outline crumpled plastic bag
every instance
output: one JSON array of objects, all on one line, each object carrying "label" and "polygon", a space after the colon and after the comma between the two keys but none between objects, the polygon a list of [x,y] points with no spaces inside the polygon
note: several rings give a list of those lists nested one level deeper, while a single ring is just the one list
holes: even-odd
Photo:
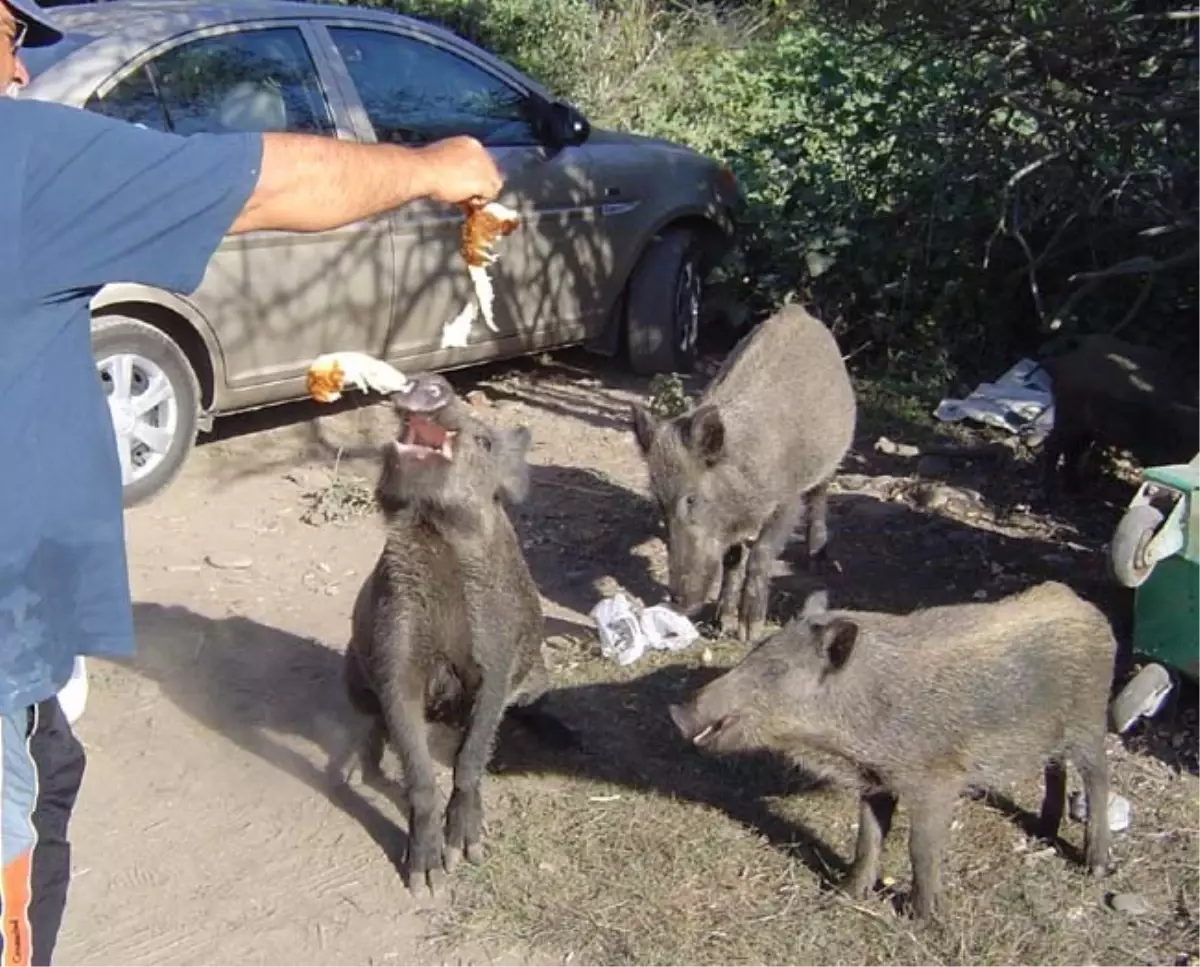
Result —
[{"label": "crumpled plastic bag", "polygon": [[639,614],[626,596],[620,593],[599,600],[589,614],[596,624],[600,642],[602,656],[623,666],[634,663],[642,657],[647,649],[675,651],[686,649],[699,638],[699,633],[689,619],[662,604],[643,609]]},{"label": "crumpled plastic bag", "polygon": [[[1108,799],[1108,815],[1110,831],[1115,832],[1125,831],[1130,826],[1132,809],[1129,800],[1117,793],[1110,791]],[[1077,822],[1086,822],[1088,817],[1088,803],[1086,794],[1081,790],[1076,790],[1069,797],[1068,811],[1071,818]]]}]

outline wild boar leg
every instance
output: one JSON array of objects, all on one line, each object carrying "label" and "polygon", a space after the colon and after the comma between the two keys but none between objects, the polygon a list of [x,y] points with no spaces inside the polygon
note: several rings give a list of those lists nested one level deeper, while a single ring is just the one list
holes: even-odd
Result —
[{"label": "wild boar leg", "polygon": [[464,853],[470,863],[477,864],[483,861],[483,810],[481,794],[481,781],[492,752],[494,740],[508,700],[508,676],[489,669],[484,675],[474,703],[467,732],[455,760],[454,787],[447,807],[446,822],[447,847],[446,864],[448,870],[453,869]]},{"label": "wild boar leg", "polygon": [[391,740],[402,764],[408,801],[408,823],[409,837],[405,864],[411,893],[419,898],[440,887],[444,874],[442,825],[438,813],[438,800],[434,762],[428,747],[428,733],[424,709],[424,682],[405,678],[397,682],[396,694],[383,705]]},{"label": "wild boar leg", "polygon": [[1104,733],[1101,729],[1091,748],[1076,751],[1074,761],[1081,774],[1088,806],[1088,813],[1085,831],[1085,862],[1090,873],[1099,876],[1107,871],[1111,836],[1108,811],[1109,785],[1108,765],[1104,747]]},{"label": "wild boar leg", "polygon": [[722,585],[721,589],[718,620],[722,634],[729,636],[737,634],[739,627],[739,608],[745,585],[749,552],[745,544],[739,543],[728,549],[722,563]]},{"label": "wild boar leg", "polygon": [[1049,843],[1053,843],[1057,838],[1065,806],[1066,784],[1066,773],[1063,763],[1056,760],[1051,760],[1045,764],[1043,772],[1044,791],[1039,821],[1039,835]]},{"label": "wild boar leg", "polygon": [[879,861],[883,843],[889,833],[897,799],[888,792],[861,795],[858,835],[853,863],[847,875],[844,889],[854,897],[864,898],[871,892],[878,878]]},{"label": "wild boar leg", "polygon": [[804,503],[808,565],[810,573],[818,572],[828,559],[828,489],[832,478],[827,478],[809,490],[805,496]]},{"label": "wild boar leg", "polygon": [[911,824],[909,844],[913,878],[910,905],[913,913],[918,920],[934,918],[939,910],[942,893],[942,852],[958,788],[951,783],[933,784],[921,791],[911,804]]},{"label": "wild boar leg", "polygon": [[750,550],[740,615],[741,637],[744,644],[751,644],[760,636],[766,619],[769,594],[770,570],[795,528],[803,509],[803,494],[779,505],[768,519]]}]

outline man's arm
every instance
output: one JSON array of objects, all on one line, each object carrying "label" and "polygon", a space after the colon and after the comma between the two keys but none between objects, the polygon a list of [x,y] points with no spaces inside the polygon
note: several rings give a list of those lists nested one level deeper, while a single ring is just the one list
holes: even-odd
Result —
[{"label": "man's arm", "polygon": [[317,136],[271,133],[263,134],[261,169],[254,191],[232,226],[231,235],[258,230],[321,231],[336,228],[424,197],[454,203],[475,198],[489,202],[498,194],[503,181],[487,151],[474,139],[463,137],[450,138],[419,148],[345,142]]},{"label": "man's arm", "polygon": [[417,149],[388,145],[361,145],[313,136],[275,134],[177,135],[148,130],[85,110],[52,103],[0,98],[0,132],[14,178],[7,188],[19,201],[16,245],[25,296],[38,302],[117,281],[135,282],[190,294],[201,282],[209,260],[229,231],[277,230],[318,231],[342,226],[422,197],[453,203],[477,197],[489,201],[500,191],[501,177],[485,148],[471,138],[453,138]]}]

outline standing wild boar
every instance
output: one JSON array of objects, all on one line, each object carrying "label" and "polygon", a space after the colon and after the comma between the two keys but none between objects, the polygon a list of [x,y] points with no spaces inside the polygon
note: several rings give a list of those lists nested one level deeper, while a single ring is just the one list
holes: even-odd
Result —
[{"label": "standing wild boar", "polygon": [[1040,818],[1041,833],[1053,841],[1062,820],[1068,759],[1081,773],[1089,806],[1086,833],[1086,865],[1094,874],[1105,871],[1109,845],[1106,716],[1116,645],[1109,624],[1100,612],[1061,583],[1047,582],[996,602],[937,607],[902,615],[828,610],[825,591],[811,593],[800,615],[670,714],[682,735],[700,749],[716,752],[761,749],[779,752],[816,774],[860,792],[859,828],[854,860],[844,886],[861,897],[875,886],[881,849],[898,798],[910,809],[911,907],[920,919],[936,913],[941,892],[941,854],[955,800],[967,786],[987,786],[1042,766],[1045,786]]},{"label": "standing wild boar", "polygon": [[[364,776],[378,776],[385,741],[390,739],[401,761],[407,789],[409,834],[406,862],[410,890],[419,895],[434,887],[464,854],[473,864],[483,860],[481,782],[498,726],[508,708],[535,724],[549,725],[555,739],[569,741],[571,734],[540,709],[549,682],[541,654],[542,620],[541,601],[501,498],[523,499],[528,485],[528,431],[494,429],[480,421],[440,375],[420,374],[408,389],[391,397],[402,424],[398,438],[385,446],[376,497],[386,523],[385,547],[356,599],[344,675],[352,704],[372,722],[360,754]],[[466,730],[454,764],[453,792],[446,807],[444,830],[435,783],[434,762],[428,743],[427,721],[439,713],[458,717]]]},{"label": "standing wild boar", "polygon": [[806,516],[807,549],[812,566],[825,558],[827,539],[827,486],[852,442],[856,420],[856,398],[838,346],[829,329],[799,306],[788,304],[742,339],[692,410],[671,420],[658,420],[643,406],[633,405],[634,435],[648,465],[651,486],[667,527],[670,589],[676,606],[691,615],[702,607],[721,574],[719,616],[722,629],[749,642],[758,636],[766,618],[770,570],[802,516]]},{"label": "standing wild boar", "polygon": [[1170,356],[1160,351],[1127,343],[1106,334],[1086,335],[1073,350],[1044,361],[1042,365],[1051,378],[1055,423],[1045,443],[1043,458],[1043,489],[1048,499],[1058,495],[1060,476],[1065,492],[1079,492],[1083,487],[1083,468],[1092,445],[1118,446],[1132,452],[1143,465],[1188,462],[1200,447],[1200,417],[1194,385],[1189,386]]}]

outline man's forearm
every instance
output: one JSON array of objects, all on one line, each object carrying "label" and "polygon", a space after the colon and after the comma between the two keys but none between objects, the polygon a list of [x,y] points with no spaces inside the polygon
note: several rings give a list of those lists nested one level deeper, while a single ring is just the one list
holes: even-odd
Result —
[{"label": "man's forearm", "polygon": [[383,144],[362,144],[306,135],[267,133],[263,135],[263,155],[257,187],[231,229],[231,235],[257,230],[318,231],[333,229],[398,207],[421,197],[433,197],[453,202],[477,195],[489,199],[499,190],[499,176],[485,151],[476,143],[461,138],[417,148]]}]

